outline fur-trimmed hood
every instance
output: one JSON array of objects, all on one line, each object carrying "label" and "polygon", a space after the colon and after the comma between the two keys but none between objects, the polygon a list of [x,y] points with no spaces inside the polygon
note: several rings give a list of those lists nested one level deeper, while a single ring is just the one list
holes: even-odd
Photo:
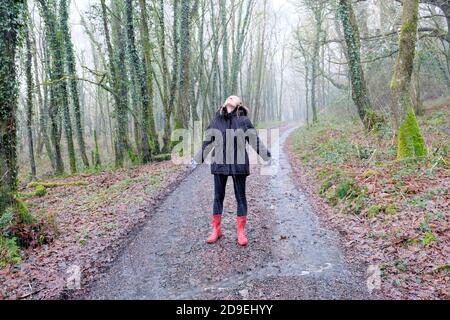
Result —
[{"label": "fur-trimmed hood", "polygon": [[[238,117],[241,116],[248,116],[249,114],[249,109],[243,105],[242,104],[238,106],[233,110],[232,114],[236,113]],[[227,115],[228,113],[226,110],[226,106],[224,105],[218,109],[217,114],[223,116]]]}]

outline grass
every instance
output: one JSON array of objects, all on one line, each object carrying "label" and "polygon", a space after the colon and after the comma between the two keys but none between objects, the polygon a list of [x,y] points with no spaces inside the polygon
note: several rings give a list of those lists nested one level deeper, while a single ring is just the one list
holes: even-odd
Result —
[{"label": "grass", "polygon": [[[386,122],[371,132],[366,132],[360,121],[336,115],[321,119],[318,124],[298,129],[290,138],[294,170],[308,177],[308,183],[334,210],[324,213],[332,225],[342,231],[344,237],[365,263],[383,266],[383,287],[389,296],[416,297],[417,291],[425,292],[431,297],[441,297],[447,286],[448,258],[446,254],[450,241],[448,230],[450,215],[448,210],[450,195],[448,184],[450,180],[450,99],[444,104],[429,104],[417,119],[425,140],[428,152],[426,156],[401,160],[397,160],[397,146],[391,125]],[[411,291],[411,283],[421,286]]]},{"label": "grass", "polygon": [[[428,184],[427,180],[433,182],[440,177],[449,175],[450,153],[450,142],[448,138],[448,126],[450,118],[450,110],[447,105],[440,108],[435,107],[418,119],[425,136],[430,152],[428,156],[416,159],[397,160],[396,146],[393,142],[392,135],[392,129],[389,124],[384,124],[375,132],[367,133],[359,122],[339,117],[331,117],[323,119],[318,123],[308,128],[304,127],[297,130],[290,138],[292,148],[302,165],[309,169],[318,186],[318,192],[330,204],[338,208],[342,212],[358,214],[362,213],[369,218],[373,218],[382,214],[392,215],[398,212],[403,206],[415,207],[423,210],[432,199],[446,192],[439,189],[441,193],[437,194],[435,190],[428,190],[434,183]],[[377,194],[384,192],[389,195],[388,200],[377,200]],[[417,185],[424,182],[424,189]]]}]

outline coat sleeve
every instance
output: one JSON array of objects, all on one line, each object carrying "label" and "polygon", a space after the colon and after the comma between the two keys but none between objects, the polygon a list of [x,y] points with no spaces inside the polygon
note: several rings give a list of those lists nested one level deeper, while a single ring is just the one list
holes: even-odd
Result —
[{"label": "coat sleeve", "polygon": [[212,143],[215,139],[214,135],[212,135],[211,130],[214,126],[213,127],[214,120],[212,120],[208,126],[205,131],[206,135],[204,140],[203,141],[201,149],[195,154],[193,158],[196,162],[200,164],[204,162],[208,155],[210,153],[214,146]]},{"label": "coat sleeve", "polygon": [[254,127],[250,119],[248,118],[247,117],[245,121],[246,125],[246,137],[247,141],[257,153],[258,155],[262,157],[264,161],[268,161],[271,157],[271,153],[260,139],[255,128]]}]

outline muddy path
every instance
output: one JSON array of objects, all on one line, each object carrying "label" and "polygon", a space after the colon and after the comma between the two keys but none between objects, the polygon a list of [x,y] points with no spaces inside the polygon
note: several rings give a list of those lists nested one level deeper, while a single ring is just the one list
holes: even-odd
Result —
[{"label": "muddy path", "polygon": [[235,204],[231,178],[228,183],[224,209],[223,228],[224,236],[216,245],[207,245],[205,241],[210,231],[210,216],[213,194],[213,180],[207,165],[199,166],[164,200],[142,229],[124,250],[116,262],[92,287],[86,299],[366,299],[370,297],[366,290],[365,270],[361,267],[348,265],[340,248],[338,234],[322,226],[304,194],[296,188],[291,177],[291,169],[284,146],[289,135],[296,127],[290,126],[282,129],[280,136],[280,155],[275,175],[260,175],[257,167],[252,167],[252,174],[248,180],[248,231],[249,245],[243,248],[236,245]]}]

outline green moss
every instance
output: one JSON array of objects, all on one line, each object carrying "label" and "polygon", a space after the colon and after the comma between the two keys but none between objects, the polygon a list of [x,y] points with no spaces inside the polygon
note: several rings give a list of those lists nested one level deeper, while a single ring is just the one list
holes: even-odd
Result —
[{"label": "green moss", "polygon": [[21,259],[20,250],[18,246],[15,238],[10,239],[0,236],[0,267],[4,267],[9,264],[17,264],[21,262]]},{"label": "green moss", "polygon": [[36,196],[38,197],[42,197],[46,195],[47,193],[47,192],[46,188],[42,185],[38,184],[40,185],[36,185],[35,190],[34,192],[19,192],[17,195],[18,198],[22,199],[31,198]]},{"label": "green moss", "polygon": [[391,215],[392,215],[396,214],[398,210],[395,204],[388,204],[384,209],[385,213]]},{"label": "green moss", "polygon": [[166,161],[171,160],[171,154],[160,154],[155,156],[154,155],[154,160],[157,161]]},{"label": "green moss", "polygon": [[428,246],[429,245],[433,242],[437,241],[437,237],[434,235],[432,231],[429,231],[425,233],[423,239],[422,238],[422,243],[424,246]]},{"label": "green moss", "polygon": [[365,117],[364,122],[367,124],[367,128],[370,130],[379,131],[382,126],[385,125],[386,121],[384,117],[373,110],[371,109],[366,109],[365,112]]},{"label": "green moss", "polygon": [[415,115],[413,109],[409,108],[405,118],[399,129],[398,134],[398,141],[397,158],[400,160],[408,158],[423,157],[427,155],[427,149],[420,129]]},{"label": "green moss", "polygon": [[404,247],[408,247],[417,245],[421,243],[421,241],[416,239],[409,239],[407,240],[406,240],[404,245],[406,246]]},{"label": "green moss", "polygon": [[51,188],[63,186],[81,186],[88,185],[88,183],[84,181],[71,181],[69,182],[32,182],[28,184],[28,187],[31,188],[36,188],[39,186],[41,186],[47,188]]},{"label": "green moss", "polygon": [[394,76],[391,81],[390,83],[390,87],[393,91],[394,90],[396,89],[398,84],[397,83],[395,76]]},{"label": "green moss", "polygon": [[128,150],[128,154],[129,158],[131,161],[133,165],[141,164],[140,163],[140,159],[138,155],[134,152],[132,150]]},{"label": "green moss", "polygon": [[417,27],[417,21],[407,21],[402,25],[401,32],[415,32]]},{"label": "green moss", "polygon": [[17,193],[17,198],[24,199],[31,198],[35,196],[36,195],[35,192],[21,192]]},{"label": "green moss", "polygon": [[46,195],[47,194],[47,190],[46,190],[45,186],[41,185],[37,185],[39,186],[36,186],[35,191],[35,195],[39,197],[42,197]]},{"label": "green moss", "polygon": [[397,213],[397,207],[393,203],[385,205],[386,204],[375,204],[368,208],[367,214],[368,218],[372,219],[379,215],[379,214],[384,212],[386,214],[392,215],[396,213]]},{"label": "green moss", "polygon": [[95,149],[95,153],[93,150],[93,164],[96,169],[99,169],[101,166],[102,165],[100,155],[99,147],[98,143],[97,134],[96,130],[94,130],[94,135]]},{"label": "green moss", "polygon": [[370,219],[372,219],[376,217],[379,213],[383,211],[384,207],[383,205],[379,204],[375,205],[373,205],[368,209],[368,213],[367,214]]},{"label": "green moss", "polygon": [[30,224],[32,223],[34,219],[26,206],[24,202],[17,200],[16,203],[16,209],[21,223]]}]

